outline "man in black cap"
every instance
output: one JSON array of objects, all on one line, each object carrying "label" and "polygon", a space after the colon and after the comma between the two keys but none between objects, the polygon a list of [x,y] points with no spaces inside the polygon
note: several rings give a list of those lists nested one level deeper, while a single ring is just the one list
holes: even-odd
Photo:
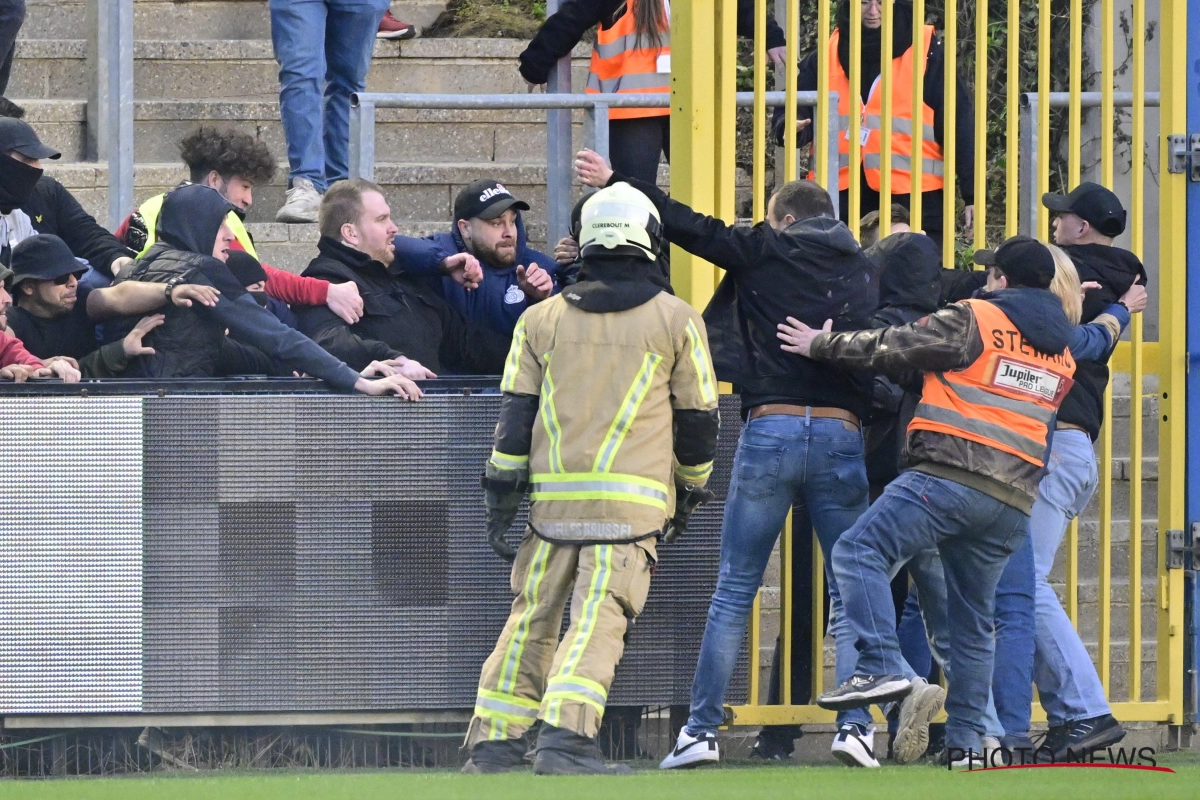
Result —
[{"label": "man in black cap", "polygon": [[[11,262],[16,303],[8,312],[9,325],[30,351],[43,360],[65,358],[77,365],[84,378],[115,377],[124,372],[132,358],[155,352],[142,344],[143,337],[162,324],[162,314],[154,314],[138,321],[121,340],[101,346],[96,334],[96,322],[116,317],[151,313],[168,302],[163,292],[136,285],[88,290],[78,282],[87,269],[58,236],[39,234],[19,242],[13,249]],[[212,288],[184,284],[174,288],[170,301],[178,305],[189,305],[193,302],[213,304],[217,294]]]},{"label": "man in black cap", "polygon": [[[1033,652],[1033,678],[1051,728],[1043,744],[1059,762],[1119,742],[1126,732],[1112,714],[1101,682],[1089,654],[1047,579],[1069,522],[1083,512],[1098,485],[1098,468],[1093,444],[1103,423],[1104,395],[1109,379],[1108,361],[1115,346],[1115,336],[1111,345],[1095,358],[1078,360],[1073,385],[1059,408],[1051,452],[1032,508],[1030,525],[1034,575],[1035,627],[1014,626],[1003,646],[996,650],[997,675],[1002,668],[1010,672]],[[1141,261],[1129,251],[1113,247],[1113,240],[1125,230],[1126,213],[1115,193],[1095,183],[1082,183],[1067,195],[1044,194],[1042,204],[1056,214],[1053,220],[1054,240],[1072,260],[1081,280],[1098,285],[1083,297],[1082,323],[1092,322],[1107,310],[1120,314],[1139,309],[1127,297],[1147,281]],[[996,706],[1003,719],[1008,703],[1003,693],[996,693]],[[1027,723],[1029,706],[1019,701],[1017,711]]]},{"label": "man in black cap", "polygon": [[295,308],[302,330],[331,353],[357,369],[366,369],[372,362],[385,362],[411,369],[474,375],[498,375],[503,371],[511,336],[485,331],[453,308],[424,280],[388,266],[394,262],[396,227],[381,189],[373,183],[359,178],[335,182],[323,196],[320,210],[318,256],[307,266],[303,276],[324,279],[332,283],[355,282],[364,300],[364,314],[357,324],[348,325],[325,307]]},{"label": "man in black cap", "polygon": [[887,486],[882,496],[833,547],[832,568],[856,642],[858,661],[853,678],[818,698],[818,706],[839,710],[904,698],[911,690],[897,640],[889,577],[894,566],[933,546],[942,556],[948,594],[949,642],[955,672],[946,701],[948,761],[970,763],[970,752],[980,753],[993,670],[993,618],[996,587],[1010,555],[1025,542],[1055,413],[1072,380],[1075,365],[1067,347],[1073,330],[1058,297],[1048,290],[1055,273],[1054,258],[1046,246],[1026,237],[1013,237],[994,251],[976,250],[975,261],[990,268],[985,292],[978,298],[952,304],[914,323],[875,330],[835,333],[813,329],[792,318],[778,328],[783,350],[820,361],[897,376],[912,369],[924,372],[922,395],[908,429],[908,449],[913,466]]},{"label": "man in black cap", "polygon": [[131,263],[134,252],[127,248],[85,211],[74,196],[54,178],[43,174],[41,160],[60,158],[60,153],[42,143],[33,128],[20,119],[0,116],[0,216],[0,232],[4,236],[0,259],[7,263],[8,252],[15,243],[36,233],[56,235],[66,243],[74,255],[85,260],[98,271],[96,285],[103,285],[122,268]]},{"label": "man in black cap", "polygon": [[419,239],[399,235],[395,237],[395,268],[408,274],[429,279],[442,296],[453,308],[479,326],[510,336],[520,316],[528,306],[547,297],[560,289],[556,276],[559,266],[555,259],[528,247],[526,231],[520,212],[529,210],[529,205],[513,196],[502,183],[486,179],[473,182],[460,191],[454,202],[454,225],[451,231]]}]

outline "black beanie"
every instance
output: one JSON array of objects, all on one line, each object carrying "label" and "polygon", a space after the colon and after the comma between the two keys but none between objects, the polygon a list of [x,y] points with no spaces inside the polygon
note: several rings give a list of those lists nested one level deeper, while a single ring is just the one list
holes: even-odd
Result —
[{"label": "black beanie", "polygon": [[258,260],[245,251],[230,249],[226,265],[241,287],[245,287],[267,280],[267,274]]}]

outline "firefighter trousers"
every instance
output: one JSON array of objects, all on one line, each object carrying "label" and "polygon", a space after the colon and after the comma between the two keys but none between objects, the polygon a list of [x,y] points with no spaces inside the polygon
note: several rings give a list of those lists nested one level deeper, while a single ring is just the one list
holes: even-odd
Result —
[{"label": "firefighter trousers", "polygon": [[[627,630],[645,605],[655,553],[654,539],[631,543],[573,545],[550,543],[531,533],[523,540],[513,565],[511,578],[515,601],[495,648],[483,666],[474,714],[463,746],[470,748],[479,742],[520,738],[537,719],[593,739],[598,733],[616,666],[623,654]],[[571,601],[571,623],[560,644],[558,637],[568,597]]]}]

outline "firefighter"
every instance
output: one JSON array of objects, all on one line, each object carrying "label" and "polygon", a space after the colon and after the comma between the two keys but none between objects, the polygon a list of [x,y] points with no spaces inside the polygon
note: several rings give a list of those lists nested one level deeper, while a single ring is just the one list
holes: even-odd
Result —
[{"label": "firefighter", "polygon": [[[657,264],[662,246],[661,222],[648,197],[624,183],[595,193],[582,207],[580,241],[583,260],[578,282],[563,293],[527,309],[518,322],[501,384],[503,396],[494,447],[484,477],[489,542],[499,555],[513,561],[512,588],[517,598],[494,650],[483,666],[475,710],[464,745],[471,752],[465,773],[503,772],[520,764],[527,747],[523,734],[540,719],[534,770],[537,774],[609,774],[628,771],[627,767],[605,765],[596,743],[610,685],[629,630],[646,601],[659,535],[668,543],[683,532],[692,509],[711,496],[704,487],[711,473],[719,427],[717,386],[703,322],[697,311],[673,295]],[[530,491],[529,529],[516,551],[504,539],[526,490]],[[570,597],[572,622],[560,644],[558,638],[563,612]]]},{"label": "firefighter", "polygon": [[[911,2],[893,2],[892,79],[892,201],[906,207],[910,206],[912,141],[912,90],[914,69],[922,69],[924,78],[922,113],[922,220],[912,220],[912,229],[924,231],[940,245],[943,238],[943,202],[946,194],[953,203],[953,185],[947,193],[944,180],[944,70],[956,68],[953,56],[947,61],[943,43],[934,36],[934,26],[922,24],[923,43],[918,59],[912,48],[914,19]],[[881,65],[882,4],[891,0],[861,0],[861,82],[857,92],[851,90],[849,79],[850,3],[859,0],[838,0],[835,25],[826,54],[810,53],[798,66],[798,91],[817,90],[817,57],[828,59],[829,91],[837,93],[841,135],[838,140],[839,158],[840,218],[849,224],[850,149],[849,134],[851,113],[858,113],[862,123],[860,215],[879,210],[882,155],[881,120],[882,116]],[[964,225],[969,228],[974,220],[974,121],[972,97],[961,80],[956,80],[955,165],[964,204]],[[813,108],[799,108],[797,122],[798,145],[812,141]],[[778,108],[772,124],[778,144],[783,144],[783,109]]]},{"label": "firefighter", "polygon": [[[671,89],[670,0],[565,0],[541,27],[520,58],[520,73],[530,88],[545,84],[559,59],[569,54],[588,30],[598,25],[589,68],[586,93],[661,93],[669,96]],[[610,147],[614,168],[622,174],[656,184],[660,154],[670,158],[670,108],[610,108]],[[783,31],[773,19],[768,18],[767,53],[782,68],[785,43]],[[740,0],[737,5],[737,34],[752,38],[754,27],[754,1]]]},{"label": "firefighter", "polygon": [[938,547],[945,575],[953,673],[947,698],[946,751],[952,763],[979,753],[993,672],[993,615],[997,584],[1011,554],[1023,546],[1029,535],[1030,513],[1044,469],[1050,430],[1059,406],[1072,384],[1075,364],[1068,346],[1073,330],[1061,300],[1049,290],[1055,274],[1054,258],[1046,245],[1026,237],[1012,237],[994,251],[976,250],[975,262],[990,267],[986,291],[980,298],[953,304],[915,323],[868,331],[831,333],[814,330],[793,319],[779,327],[785,350],[823,362],[895,375],[909,369],[925,371],[921,398],[908,429],[908,450],[913,467],[889,484],[880,498],[833,547],[832,567],[859,655],[854,676],[816,701],[824,708],[840,710],[901,699],[912,690],[898,646],[889,581],[891,568],[927,548]]}]

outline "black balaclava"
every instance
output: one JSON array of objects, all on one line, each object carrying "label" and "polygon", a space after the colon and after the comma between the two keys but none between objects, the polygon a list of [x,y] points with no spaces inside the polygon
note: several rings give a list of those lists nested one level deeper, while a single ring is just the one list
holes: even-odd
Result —
[{"label": "black balaclava", "polygon": [[26,203],[30,197],[37,182],[43,174],[43,170],[28,165],[4,153],[0,153],[0,214],[8,214]]},{"label": "black balaclava", "polygon": [[166,195],[159,216],[156,229],[156,236],[159,241],[175,249],[212,256],[218,231],[229,212],[234,210],[234,206],[214,189],[204,185],[194,184],[173,190]]},{"label": "black balaclava", "polygon": [[[880,73],[881,40],[882,28],[869,29],[862,25],[861,66],[861,94],[863,102],[867,100],[871,87]],[[912,4],[905,2],[895,2],[892,7],[893,19],[893,46],[892,57],[897,58],[911,47],[913,34]],[[836,12],[836,24],[840,33],[838,51],[839,61],[846,75],[850,75],[849,61],[850,39],[846,34],[850,26],[850,3],[860,0],[839,0]]]}]

